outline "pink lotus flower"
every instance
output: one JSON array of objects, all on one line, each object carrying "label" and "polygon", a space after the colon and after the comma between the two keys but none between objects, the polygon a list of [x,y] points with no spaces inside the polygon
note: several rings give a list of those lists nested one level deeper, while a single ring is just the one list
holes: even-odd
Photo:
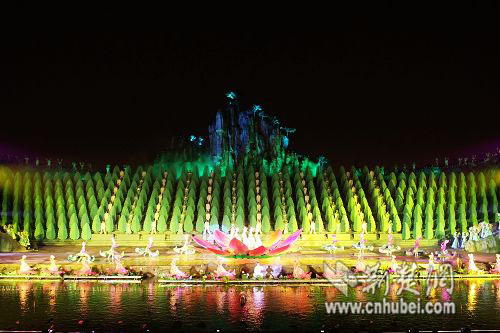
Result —
[{"label": "pink lotus flower", "polygon": [[285,240],[282,240],[282,231],[276,231],[270,234],[264,242],[266,246],[262,245],[254,249],[250,249],[241,241],[236,238],[232,238],[227,234],[217,230],[214,233],[215,245],[194,235],[192,238],[199,246],[213,253],[224,256],[244,256],[257,257],[266,255],[270,256],[279,254],[289,249],[292,245],[299,237],[303,229],[299,229]]}]

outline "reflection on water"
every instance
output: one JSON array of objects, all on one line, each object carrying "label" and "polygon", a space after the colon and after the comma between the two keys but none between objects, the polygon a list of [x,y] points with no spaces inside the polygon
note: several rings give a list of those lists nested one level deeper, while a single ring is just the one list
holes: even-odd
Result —
[{"label": "reflection on water", "polygon": [[478,291],[479,287],[478,283],[472,281],[468,281],[469,286],[468,287],[468,300],[467,307],[469,311],[474,311],[477,305]]},{"label": "reflection on water", "polygon": [[[363,286],[350,288],[347,298],[333,286],[287,286],[283,285],[267,286],[172,286],[162,287],[153,281],[147,281],[140,284],[117,284],[90,282],[70,283],[34,281],[24,282],[0,282],[0,296],[2,307],[0,314],[0,329],[42,329],[48,327],[50,321],[54,321],[58,329],[75,329],[81,325],[80,320],[94,328],[110,328],[123,327],[132,330],[137,329],[147,322],[150,328],[165,327],[175,329],[203,328],[207,330],[265,330],[325,329],[337,325],[345,330],[377,326],[378,329],[441,328],[458,329],[467,324],[479,329],[500,328],[498,313],[500,309],[500,280],[467,280],[455,282],[452,294],[442,287],[429,286],[429,297],[425,296],[427,285],[424,280],[417,282],[415,289],[420,291],[424,301],[453,301],[456,305],[456,315],[326,315],[324,302],[337,301],[356,301],[363,302],[380,300],[384,297],[393,302],[402,297],[408,302],[419,297],[409,293],[397,294],[398,285],[391,284],[386,292],[385,285],[371,294],[363,292]],[[246,300],[243,305],[242,298]]]}]

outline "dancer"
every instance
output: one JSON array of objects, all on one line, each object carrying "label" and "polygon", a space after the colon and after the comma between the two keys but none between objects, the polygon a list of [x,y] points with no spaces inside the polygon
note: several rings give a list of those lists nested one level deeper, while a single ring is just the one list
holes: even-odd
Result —
[{"label": "dancer", "polygon": [[27,256],[23,255],[21,258],[20,263],[19,273],[24,274],[32,274],[36,272],[26,263],[26,261]]},{"label": "dancer", "polygon": [[177,267],[176,263],[177,259],[175,258],[173,259],[172,259],[170,267],[170,274],[168,274],[172,277],[174,277],[177,279],[185,279],[189,277],[189,275],[183,272]]},{"label": "dancer", "polygon": [[470,254],[468,254],[469,259],[468,268],[468,272],[469,274],[474,273],[479,273],[480,271],[477,267],[474,260],[474,256],[471,252]]},{"label": "dancer", "polygon": [[460,234],[457,232],[455,232],[453,236],[454,238],[454,239],[451,246],[452,249],[456,249],[459,248],[459,238]]},{"label": "dancer", "polygon": [[462,249],[466,248],[465,247],[465,245],[467,241],[468,233],[469,232],[465,231],[463,232],[462,233],[462,237],[460,247]]},{"label": "dancer", "polygon": [[469,232],[470,236],[469,239],[472,241],[478,241],[479,239],[479,235],[478,228],[474,226],[473,226],[469,228]]},{"label": "dancer", "polygon": [[271,273],[270,273],[274,279],[278,279],[281,274],[282,270],[282,265],[276,262],[275,264],[271,266]]},{"label": "dancer", "polygon": [[424,254],[424,250],[420,250],[420,244],[422,239],[423,238],[419,237],[415,240],[414,247],[410,250],[406,251],[406,255],[412,255],[416,257],[417,259],[420,254]]},{"label": "dancer", "polygon": [[295,262],[293,270],[293,277],[296,279],[302,279],[309,280],[311,277],[312,272],[305,273],[305,272],[300,266],[300,264],[298,260],[295,260]]},{"label": "dancer", "polygon": [[82,242],[82,246],[80,252],[74,255],[69,255],[67,260],[72,262],[74,261],[81,262],[83,259],[84,257],[88,262],[92,262],[96,259],[95,258],[94,256],[90,256],[86,251],[86,241]]},{"label": "dancer", "polygon": [[96,275],[97,273],[92,271],[91,266],[90,268],[89,262],[86,257],[82,257],[82,262],[81,260],[82,265],[82,268],[76,273],[79,275]]},{"label": "dancer", "polygon": [[480,238],[485,238],[486,236],[486,225],[487,223],[483,221],[484,222],[479,223],[480,233],[479,232]]},{"label": "dancer", "polygon": [[315,234],[315,221],[313,220],[311,220],[309,233],[311,234]]},{"label": "dancer", "polygon": [[245,244],[247,244],[248,240],[247,232],[248,230],[246,226],[242,228],[244,229],[243,230],[241,236],[241,241]]},{"label": "dancer", "polygon": [[150,234],[156,234],[157,232],[157,221],[156,217],[155,217],[152,222],[152,225]]},{"label": "dancer", "polygon": [[115,272],[119,274],[120,275],[128,275],[129,271],[124,267],[120,259],[117,259],[116,261]]},{"label": "dancer", "polygon": [[194,246],[192,245],[191,244],[191,237],[189,234],[185,234],[184,237],[184,243],[182,247],[174,247],[173,251],[179,254],[194,254],[195,252]]},{"label": "dancer", "polygon": [[225,269],[222,263],[223,262],[219,262],[217,268],[214,272],[214,276],[217,278],[221,278],[226,277],[231,280],[234,279],[235,279],[235,270],[229,271]]},{"label": "dancer", "polygon": [[123,250],[121,255],[116,251],[114,250],[119,246],[116,242],[114,234],[112,234],[111,241],[112,243],[110,249],[107,251],[100,251],[100,255],[107,258],[105,259],[110,262],[113,262],[124,257],[124,252]]},{"label": "dancer", "polygon": [[103,234],[107,234],[106,227],[105,219],[104,221],[103,219],[100,224],[100,232],[98,233]]},{"label": "dancer", "polygon": [[363,222],[361,226],[361,234],[363,234],[367,233],[367,225],[366,221],[363,220]]},{"label": "dancer", "polygon": [[63,273],[63,271],[61,270],[59,270],[59,268],[56,263],[54,254],[53,256],[52,254],[50,257],[50,265],[48,269],[48,272],[53,275],[59,275]]},{"label": "dancer", "polygon": [[154,253],[151,249],[154,241],[152,236],[150,236],[148,245],[144,249],[140,248],[136,248],[135,251],[137,253],[140,255],[146,256],[147,255],[150,257],[157,257],[159,254],[159,250],[156,250]]},{"label": "dancer", "polygon": [[344,247],[342,246],[337,247],[337,239],[335,234],[333,234],[332,237],[332,244],[325,245],[324,244],[323,249],[327,251],[331,254],[336,252],[338,250],[344,250]]},{"label": "dancer", "polygon": [[234,223],[232,223],[230,229],[230,233],[229,235],[231,239],[236,237],[235,236],[238,234],[238,229]]},{"label": "dancer", "polygon": [[490,271],[491,274],[500,274],[500,254],[496,254],[496,263],[492,266],[494,266]]},{"label": "dancer", "polygon": [[365,272],[366,268],[366,265],[364,259],[363,254],[362,252],[357,254],[358,259],[355,266],[355,273],[358,273]]},{"label": "dancer", "polygon": [[379,248],[379,252],[385,254],[386,254],[390,257],[392,256],[392,252],[401,250],[400,246],[394,246],[393,243],[393,237],[392,233],[389,233],[388,235],[388,239],[387,244]]},{"label": "dancer", "polygon": [[202,238],[205,240],[208,239],[208,238],[211,234],[210,228],[210,224],[208,220],[206,220],[204,224],[204,229],[202,234]]},{"label": "dancer", "polygon": [[364,233],[360,233],[359,237],[360,239],[357,243],[353,245],[353,248],[357,249],[359,251],[358,254],[359,256],[363,256],[365,250],[371,251],[373,250],[373,246],[369,245],[366,245],[366,241],[364,237],[365,236]]},{"label": "dancer", "polygon": [[441,244],[440,246],[441,250],[441,254],[444,256],[448,255],[447,246],[447,245],[449,242],[449,240],[444,240]]},{"label": "dancer", "polygon": [[427,270],[428,274],[431,274],[435,270],[434,254],[430,252],[429,256],[428,262],[428,266]]},{"label": "dancer", "polygon": [[111,249],[113,249],[113,250],[117,248],[118,246],[118,244],[116,242],[115,236],[116,235],[112,234],[111,239]]},{"label": "dancer", "polygon": [[260,279],[265,278],[267,274],[267,270],[268,266],[263,266],[259,264],[261,263],[257,263],[254,269],[253,276],[254,279]]}]

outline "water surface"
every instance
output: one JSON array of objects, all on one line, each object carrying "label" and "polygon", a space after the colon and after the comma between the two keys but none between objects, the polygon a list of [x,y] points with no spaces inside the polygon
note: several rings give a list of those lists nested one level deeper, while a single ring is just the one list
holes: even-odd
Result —
[{"label": "water surface", "polygon": [[[333,327],[348,331],[363,329],[389,330],[414,328],[425,329],[441,328],[458,329],[466,325],[479,329],[500,329],[500,280],[456,280],[451,295],[441,288],[432,289],[429,297],[425,297],[426,283],[421,281],[416,287],[422,294],[421,302],[453,301],[456,305],[456,315],[336,315],[326,313],[325,302],[340,301],[378,301],[384,297],[385,288],[377,289],[374,294],[364,293],[361,286],[350,289],[347,298],[333,286],[293,286],[289,285],[259,286],[201,285],[193,286],[161,286],[152,280],[136,284],[88,282],[83,283],[30,281],[16,282],[0,281],[0,329],[46,329],[53,321],[59,330],[75,330],[85,326],[95,329],[108,329],[128,331],[141,330],[145,324],[154,332],[166,327],[171,331],[265,331],[301,330],[314,331],[328,330]],[[397,301],[402,296],[405,301],[416,300],[416,296],[406,292],[397,295],[397,285],[393,284],[389,289],[386,298],[391,301]],[[240,302],[242,295],[246,298],[246,305]]]}]

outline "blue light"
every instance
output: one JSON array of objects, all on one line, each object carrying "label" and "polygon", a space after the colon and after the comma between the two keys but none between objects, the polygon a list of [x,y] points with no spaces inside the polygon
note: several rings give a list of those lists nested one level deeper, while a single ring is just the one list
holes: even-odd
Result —
[{"label": "blue light", "polygon": [[252,109],[253,112],[255,113],[259,111],[263,111],[262,110],[261,106],[257,105],[254,105]]},{"label": "blue light", "polygon": [[226,98],[227,97],[230,99],[236,99],[236,94],[234,92],[230,92],[226,94]]},{"label": "blue light", "polygon": [[193,135],[190,136],[190,141],[192,142],[196,140],[196,137]]},{"label": "blue light", "polygon": [[288,147],[289,140],[287,136],[283,136],[282,141],[283,139],[283,145],[285,149]]}]

